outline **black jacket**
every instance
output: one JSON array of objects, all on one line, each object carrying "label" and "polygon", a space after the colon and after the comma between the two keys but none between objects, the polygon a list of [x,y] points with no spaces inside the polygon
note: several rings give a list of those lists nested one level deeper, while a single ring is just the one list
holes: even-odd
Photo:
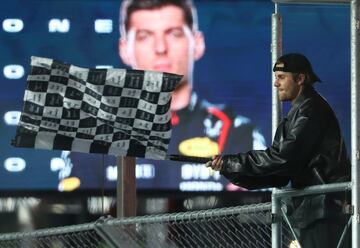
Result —
[{"label": "black jacket", "polygon": [[[276,131],[272,146],[265,150],[255,150],[235,155],[225,155],[223,168],[220,173],[237,185],[251,189],[270,187],[277,187],[286,186],[290,181],[292,188],[298,188],[325,183],[329,183],[349,181],[351,168],[337,118],[329,105],[311,86],[307,86],[295,101],[288,114],[279,125]],[[306,226],[311,219],[325,218],[330,215],[324,210],[330,200],[324,195],[317,196],[303,197],[294,201],[294,207],[293,216],[300,226]],[[315,167],[321,178],[313,172]],[[307,220],[302,220],[305,215]]]}]

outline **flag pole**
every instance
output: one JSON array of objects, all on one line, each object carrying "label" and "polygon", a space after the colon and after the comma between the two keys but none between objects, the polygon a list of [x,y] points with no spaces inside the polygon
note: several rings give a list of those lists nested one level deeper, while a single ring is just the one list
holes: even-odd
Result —
[{"label": "flag pole", "polygon": [[204,164],[211,160],[213,160],[209,157],[205,157],[189,156],[174,154],[170,155],[167,155],[166,158],[168,160],[183,162],[188,162],[195,163]]},{"label": "flag pole", "polygon": [[125,217],[136,216],[136,178],[135,171],[136,167],[135,162],[135,158],[131,157],[117,156],[117,175],[118,173],[117,182],[117,199],[116,204],[117,214],[117,218],[121,218]]}]

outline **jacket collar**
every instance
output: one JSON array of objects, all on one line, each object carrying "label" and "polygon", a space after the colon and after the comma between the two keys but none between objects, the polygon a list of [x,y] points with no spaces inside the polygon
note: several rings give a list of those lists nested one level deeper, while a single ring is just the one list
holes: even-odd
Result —
[{"label": "jacket collar", "polygon": [[316,94],[315,92],[316,92],[312,85],[308,85],[306,86],[305,86],[302,92],[295,100],[292,104],[292,106],[288,114],[287,115],[288,117],[292,115],[306,99],[310,98]]}]

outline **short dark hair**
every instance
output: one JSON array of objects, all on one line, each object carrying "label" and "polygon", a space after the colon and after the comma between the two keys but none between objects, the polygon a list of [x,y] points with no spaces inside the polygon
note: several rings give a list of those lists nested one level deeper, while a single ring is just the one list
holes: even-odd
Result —
[{"label": "short dark hair", "polygon": [[309,73],[294,73],[293,71],[292,76],[294,81],[298,80],[298,79],[300,75],[301,74],[303,74],[305,76],[304,83],[306,85],[312,85],[316,82],[312,80],[310,75],[309,74]]},{"label": "short dark hair", "polygon": [[178,7],[182,9],[184,14],[184,18],[187,25],[193,30],[197,30],[197,25],[198,23],[196,10],[192,0],[124,0],[121,5],[120,12],[119,24],[120,28],[120,33],[123,37],[129,29],[129,23],[130,17],[132,13],[138,10],[144,10],[155,9],[163,7],[169,5],[173,5]]}]

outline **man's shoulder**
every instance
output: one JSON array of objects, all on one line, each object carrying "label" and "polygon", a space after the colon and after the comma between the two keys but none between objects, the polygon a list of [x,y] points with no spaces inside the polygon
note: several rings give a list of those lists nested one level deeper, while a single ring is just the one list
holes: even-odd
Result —
[{"label": "man's shoulder", "polygon": [[316,91],[314,89],[311,95],[310,95],[306,98],[304,100],[300,105],[298,109],[300,115],[304,115],[316,117],[324,117],[324,115],[328,115],[333,113],[333,111],[330,105],[324,97]]}]

